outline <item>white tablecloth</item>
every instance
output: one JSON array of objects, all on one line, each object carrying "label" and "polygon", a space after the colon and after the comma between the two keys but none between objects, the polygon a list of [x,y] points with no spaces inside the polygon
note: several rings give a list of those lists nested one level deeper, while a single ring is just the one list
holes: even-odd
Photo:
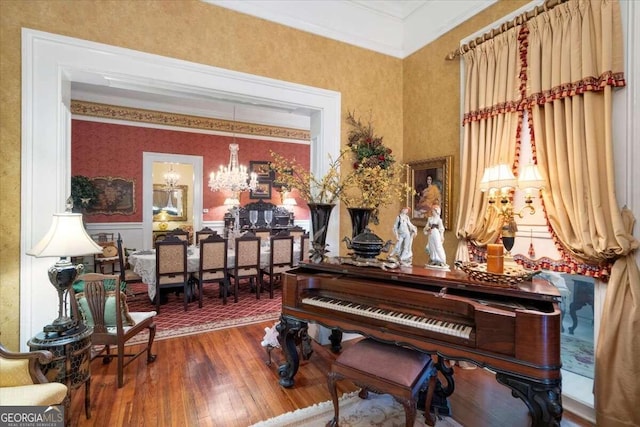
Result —
[{"label": "white tablecloth", "polygon": [[[143,283],[148,284],[148,291],[150,299],[153,300],[155,296],[156,268],[156,259],[155,250],[148,250],[129,254],[128,260],[134,272],[138,274],[141,278]],[[199,248],[195,247],[188,247],[187,270],[190,274],[199,270]],[[268,267],[270,259],[270,252],[269,247],[261,247],[261,267],[265,268]],[[232,269],[235,265],[235,250],[229,249],[227,255],[227,267]],[[294,264],[299,260],[300,252],[300,248],[298,244],[294,244]]]}]

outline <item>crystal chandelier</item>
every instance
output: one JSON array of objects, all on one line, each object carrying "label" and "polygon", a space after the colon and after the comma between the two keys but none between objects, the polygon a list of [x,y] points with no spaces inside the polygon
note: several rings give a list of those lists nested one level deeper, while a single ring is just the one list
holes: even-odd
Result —
[{"label": "crystal chandelier", "polygon": [[243,165],[239,165],[238,158],[239,147],[237,143],[229,144],[230,158],[228,166],[221,165],[220,169],[217,173],[211,172],[208,185],[211,191],[228,190],[235,193],[248,190],[252,191],[256,189],[258,182],[256,173],[248,174],[247,167]]},{"label": "crystal chandelier", "polygon": [[170,189],[174,188],[177,184],[180,178],[180,175],[173,170],[173,164],[170,165],[170,170],[166,173],[164,175],[164,180],[166,184]]}]

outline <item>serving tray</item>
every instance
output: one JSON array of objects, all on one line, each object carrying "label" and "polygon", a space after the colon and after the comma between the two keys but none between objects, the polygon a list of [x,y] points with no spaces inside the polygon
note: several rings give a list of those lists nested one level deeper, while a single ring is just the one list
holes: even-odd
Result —
[{"label": "serving tray", "polygon": [[503,273],[499,273],[487,272],[487,263],[467,262],[462,262],[458,261],[455,265],[471,277],[469,278],[485,282],[487,286],[508,287],[516,288],[519,282],[530,281],[534,275],[540,273],[540,270],[528,270],[517,264],[513,265],[505,266]]}]

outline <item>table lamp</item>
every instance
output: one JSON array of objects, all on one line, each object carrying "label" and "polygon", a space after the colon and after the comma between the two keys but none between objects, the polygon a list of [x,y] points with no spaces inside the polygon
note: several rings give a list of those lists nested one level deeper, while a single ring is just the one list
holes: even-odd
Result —
[{"label": "table lamp", "polygon": [[72,203],[67,200],[67,212],[53,214],[53,221],[49,230],[43,238],[25,254],[39,258],[44,257],[61,257],[48,271],[49,280],[57,290],[59,302],[58,317],[50,324],[45,326],[43,330],[46,334],[55,333],[62,335],[70,331],[75,331],[78,325],[78,319],[73,319],[68,316],[68,312],[65,302],[65,291],[67,292],[77,276],[85,271],[82,264],[75,265],[69,261],[69,257],[80,256],[99,253],[103,251],[102,247],[92,240],[85,230],[82,220],[82,214],[76,213],[71,213]]}]

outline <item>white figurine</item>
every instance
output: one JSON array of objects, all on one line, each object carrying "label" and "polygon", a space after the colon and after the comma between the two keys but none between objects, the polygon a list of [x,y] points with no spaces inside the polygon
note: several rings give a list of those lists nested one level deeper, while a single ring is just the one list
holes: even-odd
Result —
[{"label": "white figurine", "polygon": [[428,241],[426,247],[426,251],[430,260],[426,267],[444,269],[448,269],[448,265],[446,262],[446,255],[443,244],[444,242],[444,231],[445,231],[442,219],[440,215],[441,211],[440,206],[436,205],[433,209],[430,217],[427,219],[427,223],[424,228],[424,234],[428,236]]},{"label": "white figurine", "polygon": [[395,246],[389,256],[390,258],[399,257],[400,264],[403,266],[412,266],[412,256],[413,258],[412,247],[413,240],[417,233],[417,227],[412,223],[409,215],[410,209],[409,207],[403,207],[396,219],[393,227],[393,231],[397,241]]}]

